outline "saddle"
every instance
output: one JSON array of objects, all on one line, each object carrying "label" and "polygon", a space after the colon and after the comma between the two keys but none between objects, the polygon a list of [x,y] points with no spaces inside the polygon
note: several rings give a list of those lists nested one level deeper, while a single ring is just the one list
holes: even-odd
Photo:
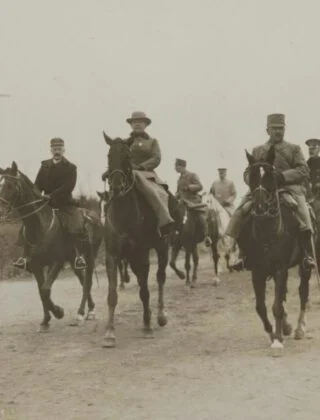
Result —
[{"label": "saddle", "polygon": [[194,203],[186,199],[181,199],[182,203],[184,203],[188,210],[192,211],[193,212],[198,212],[203,213],[207,212],[208,207],[207,206],[206,204],[201,202],[199,203]]}]

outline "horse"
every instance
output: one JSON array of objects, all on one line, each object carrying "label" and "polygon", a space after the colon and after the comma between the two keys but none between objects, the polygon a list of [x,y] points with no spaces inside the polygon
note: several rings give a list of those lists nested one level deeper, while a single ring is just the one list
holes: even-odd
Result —
[{"label": "horse", "polygon": [[[125,284],[130,282],[130,276],[128,272],[128,261],[126,260],[122,260],[122,259],[118,261],[118,267],[120,275],[120,287],[119,285],[120,290],[124,290],[125,288]],[[97,195],[98,195],[100,199],[99,203],[100,213],[100,219],[102,224],[104,225],[105,221],[105,209],[110,198],[109,193],[105,190],[106,191],[102,192],[97,191]]]},{"label": "horse", "polygon": [[[247,258],[247,266],[251,273],[252,282],[256,301],[256,310],[271,341],[271,350],[274,355],[280,355],[284,350],[283,337],[291,334],[292,330],[284,304],[286,302],[288,273],[290,267],[299,266],[300,286],[299,284],[300,311],[294,337],[301,340],[305,333],[305,314],[309,291],[309,282],[312,270],[303,263],[304,257],[302,248],[298,241],[299,227],[294,208],[277,187],[275,170],[274,166],[275,154],[273,145],[269,150],[266,160],[262,161],[256,161],[253,156],[246,151],[247,159],[249,163],[248,170],[248,178],[252,201],[252,207],[243,224],[238,241]],[[275,331],[268,318],[265,301],[266,293],[266,280],[273,277],[275,284],[273,310],[275,321]]]},{"label": "horse", "polygon": [[[223,251],[227,270],[231,273],[233,269],[230,261],[235,260],[238,252],[236,243],[229,237],[224,234],[231,216],[221,205],[212,193],[203,193],[202,198],[203,202],[207,205],[208,209],[207,214],[207,218],[209,234],[211,241],[211,249],[214,266],[215,276],[215,286],[221,282],[218,276],[218,268],[220,257],[220,252]],[[238,271],[240,271],[239,267]]]},{"label": "horse", "polygon": [[[131,269],[137,278],[140,291],[140,296],[143,306],[143,332],[145,337],[153,336],[153,331],[151,323],[151,313],[149,301],[150,296],[148,286],[148,281],[150,264],[149,255],[151,249],[155,249],[158,259],[157,275],[158,291],[158,313],[157,320],[160,327],[167,325],[167,317],[164,307],[164,287],[166,279],[166,269],[168,262],[168,256],[169,244],[165,237],[159,235],[156,216],[149,205],[136,186],[135,176],[130,159],[130,149],[128,144],[120,138],[111,139],[104,133],[105,141],[109,147],[108,162],[109,173],[108,180],[111,197],[106,207],[104,231],[106,255],[106,268],[108,280],[108,318],[103,347],[115,347],[116,343],[114,320],[114,314],[118,299],[117,290],[117,268],[121,259],[125,259],[129,262]],[[169,195],[169,209],[171,206],[172,196]]]},{"label": "horse", "polygon": [[[37,187],[30,181],[28,177],[19,170],[17,165],[14,161],[9,169],[0,169],[0,200],[8,215],[15,213],[22,222],[22,233],[24,244],[31,248],[31,260],[28,264],[28,269],[36,278],[44,314],[39,331],[44,332],[48,331],[50,326],[51,314],[57,319],[61,319],[65,316],[63,308],[53,302],[51,295],[51,288],[66,262],[70,263],[82,286],[82,297],[78,311],[77,324],[84,320],[95,319],[95,304],[91,295],[92,279],[95,258],[103,238],[103,231],[97,215],[84,209],[78,209],[83,213],[84,227],[88,235],[84,247],[84,251],[87,267],[85,271],[75,269],[74,264],[76,251],[67,238],[60,220],[59,212],[48,205],[48,200],[42,196]],[[85,319],[85,314],[86,304],[88,304],[88,311]],[[46,276],[44,271],[45,267],[49,267]]]},{"label": "horse", "polygon": [[[205,211],[205,205],[201,204],[195,208],[191,208],[181,199],[179,203],[180,219],[182,222],[179,227],[178,231],[174,233],[171,237],[172,251],[169,265],[179,278],[183,280],[186,279],[185,285],[195,289],[198,275],[199,256],[197,245],[203,241],[205,233],[200,227],[199,224],[198,211]],[[180,249],[184,247],[185,253],[185,273],[177,268],[176,262]],[[193,269],[190,281],[191,261],[191,256],[193,261]]]}]

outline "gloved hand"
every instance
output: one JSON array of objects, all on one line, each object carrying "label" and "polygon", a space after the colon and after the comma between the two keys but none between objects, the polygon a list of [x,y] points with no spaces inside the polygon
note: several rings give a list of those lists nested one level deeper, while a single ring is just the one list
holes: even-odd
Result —
[{"label": "gloved hand", "polygon": [[277,174],[276,172],[275,180],[276,178],[277,187],[280,188],[284,186],[285,184],[285,179],[283,174],[279,172]]},{"label": "gloved hand", "polygon": [[104,181],[108,178],[108,174],[109,174],[108,170],[106,171],[102,174],[102,181]]}]

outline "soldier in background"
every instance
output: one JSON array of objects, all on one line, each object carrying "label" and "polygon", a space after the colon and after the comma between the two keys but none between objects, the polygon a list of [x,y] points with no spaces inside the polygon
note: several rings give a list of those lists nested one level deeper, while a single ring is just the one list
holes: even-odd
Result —
[{"label": "soldier in background", "polygon": [[309,182],[308,187],[308,195],[315,196],[319,192],[320,188],[320,155],[319,157],[320,151],[320,139],[309,139],[304,143],[308,146],[309,152],[309,158],[307,161],[310,171]]},{"label": "soldier in background", "polygon": [[234,202],[237,195],[234,183],[227,179],[227,168],[219,168],[218,170],[219,176],[219,180],[214,181],[210,190],[210,191],[222,206],[223,206],[230,216],[234,213]]}]

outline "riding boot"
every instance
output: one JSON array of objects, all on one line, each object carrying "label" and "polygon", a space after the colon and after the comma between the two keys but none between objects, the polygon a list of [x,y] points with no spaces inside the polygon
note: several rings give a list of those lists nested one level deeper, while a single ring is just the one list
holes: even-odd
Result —
[{"label": "riding boot", "polygon": [[87,266],[86,261],[84,255],[84,244],[85,240],[84,239],[83,234],[73,234],[72,236],[72,240],[74,244],[76,255],[74,264],[74,268],[77,270],[84,270]]},{"label": "riding boot", "polygon": [[312,240],[311,236],[312,234],[310,230],[306,230],[304,231],[300,231],[299,236],[299,242],[302,250],[303,256],[303,263],[305,268],[309,269],[314,268],[316,263],[315,264],[313,253]]}]

